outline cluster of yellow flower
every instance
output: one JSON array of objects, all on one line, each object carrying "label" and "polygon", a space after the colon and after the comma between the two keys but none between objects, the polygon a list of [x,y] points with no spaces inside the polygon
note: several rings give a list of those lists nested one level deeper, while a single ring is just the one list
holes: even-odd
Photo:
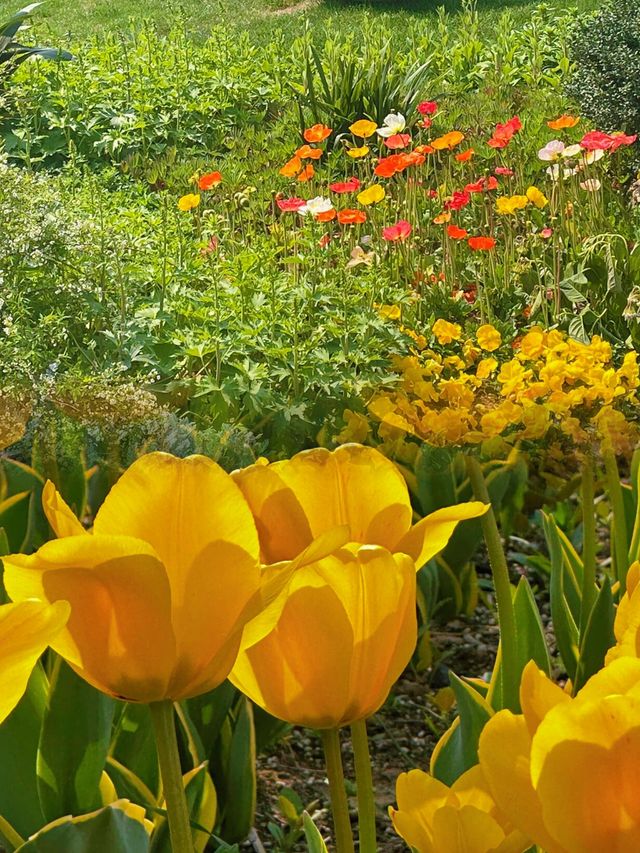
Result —
[{"label": "cluster of yellow flower", "polygon": [[640,430],[631,415],[637,411],[640,374],[636,351],[626,352],[619,367],[615,365],[611,345],[596,335],[587,344],[571,338],[562,332],[534,327],[511,343],[505,342],[500,331],[488,323],[480,326],[473,337],[464,336],[460,325],[439,319],[431,327],[432,346],[408,356],[395,358],[392,363],[399,376],[398,388],[377,392],[367,405],[370,413],[378,420],[378,439],[392,451],[410,435],[436,446],[476,444],[499,436],[510,441],[538,441],[549,436],[584,448],[604,442],[621,456],[631,453],[640,440]]}]

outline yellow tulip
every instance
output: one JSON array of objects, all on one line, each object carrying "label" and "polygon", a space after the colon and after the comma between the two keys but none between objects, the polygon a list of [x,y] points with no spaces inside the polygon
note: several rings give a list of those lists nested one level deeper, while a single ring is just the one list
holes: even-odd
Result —
[{"label": "yellow tulip", "polygon": [[259,545],[254,521],[247,503],[229,475],[209,459],[199,456],[181,459],[162,453],[152,453],[137,460],[114,486],[96,516],[92,533],[86,533],[51,485],[45,491],[45,510],[52,527],[62,538],[46,543],[32,556],[16,554],[4,558],[6,589],[13,600],[36,598],[51,602],[65,599],[72,605],[69,623],[51,644],[83,678],[104,692],[126,700],[149,702],[184,698],[211,690],[226,678],[236,658],[244,625],[262,609],[263,580],[259,562]]},{"label": "yellow tulip", "polygon": [[292,723],[320,729],[336,728],[370,716],[383,704],[392,686],[407,665],[415,648],[417,628],[415,603],[416,583],[414,562],[404,554],[391,555],[385,548],[352,544],[316,563],[297,569],[291,581],[286,599],[281,599],[276,626],[264,636],[252,634],[253,624],[247,631],[241,652],[230,676],[231,681],[257,704],[275,716]]},{"label": "yellow tulip", "polygon": [[343,525],[348,525],[350,542],[379,545],[394,553],[401,552],[411,557],[419,568],[443,549],[460,521],[482,515],[488,507],[480,502],[470,502],[437,510],[412,526],[412,509],[407,486],[397,467],[376,449],[356,444],[346,444],[331,452],[322,448],[304,451],[288,460],[267,465],[254,465],[231,474],[250,506],[256,520],[264,563],[293,559],[317,537]]},{"label": "yellow tulip", "polygon": [[33,600],[23,602],[0,605],[0,723],[4,721],[21,699],[25,691],[29,677],[38,659],[46,648],[63,628],[69,616],[70,609],[67,602],[60,601],[53,605]]},{"label": "yellow tulip", "polygon": [[396,797],[398,809],[388,808],[395,830],[416,853],[522,853],[530,847],[531,842],[520,832],[512,827],[494,802],[481,769],[476,765],[459,777],[450,787],[419,769],[400,774],[396,783]]},{"label": "yellow tulip", "polygon": [[617,611],[614,626],[614,632],[617,643],[608,652],[606,658],[606,664],[620,657],[640,657],[640,563],[636,561],[630,566],[626,580],[626,592],[621,599]]},{"label": "yellow tulip", "polygon": [[531,661],[523,673],[520,695],[523,715],[501,711],[488,722],[480,738],[479,751],[480,763],[496,803],[515,825],[548,853],[636,853],[640,848],[640,663],[637,658],[624,658],[614,661],[592,677],[573,699],[553,683]]}]

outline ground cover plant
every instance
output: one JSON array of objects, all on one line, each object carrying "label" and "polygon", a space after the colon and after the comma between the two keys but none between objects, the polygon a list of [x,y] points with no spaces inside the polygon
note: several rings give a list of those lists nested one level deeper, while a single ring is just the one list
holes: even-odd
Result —
[{"label": "ground cover plant", "polygon": [[[127,22],[116,2],[107,18],[48,4],[48,30],[23,26],[44,9],[29,6],[8,35],[21,45],[56,45],[14,68],[0,92],[0,634],[0,839],[5,850],[137,853],[259,850],[562,853],[637,849],[638,581],[640,576],[639,327],[637,131],[621,91],[619,112],[594,107],[593,91],[606,98],[621,42],[633,69],[638,46],[610,22],[625,17],[626,0],[614,0],[603,10],[465,3],[433,10],[319,5],[279,15],[274,4],[244,32],[251,5],[206,27],[207,5]],[[455,645],[460,625],[468,639],[465,653]]]}]

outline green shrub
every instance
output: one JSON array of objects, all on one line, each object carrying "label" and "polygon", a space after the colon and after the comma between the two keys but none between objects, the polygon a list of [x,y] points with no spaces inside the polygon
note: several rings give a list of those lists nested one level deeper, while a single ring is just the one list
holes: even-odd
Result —
[{"label": "green shrub", "polygon": [[582,18],[577,22],[570,37],[570,46],[576,68],[568,87],[568,93],[578,101],[583,115],[595,123],[597,127],[606,131],[623,130],[628,133],[640,133],[640,4],[635,0],[612,0],[596,13]]}]

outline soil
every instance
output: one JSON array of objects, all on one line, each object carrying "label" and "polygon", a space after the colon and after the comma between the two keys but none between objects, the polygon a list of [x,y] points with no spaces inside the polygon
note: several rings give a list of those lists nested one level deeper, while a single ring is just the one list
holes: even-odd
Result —
[{"label": "soil", "polygon": [[[388,853],[407,851],[406,845],[394,832],[387,812],[388,806],[395,802],[395,780],[399,773],[418,767],[427,770],[431,753],[438,739],[453,720],[454,712],[440,710],[433,700],[438,689],[448,685],[448,669],[452,669],[457,675],[479,677],[491,671],[497,645],[498,631],[493,611],[480,605],[472,616],[458,618],[439,631],[434,627],[431,637],[435,651],[434,667],[422,672],[410,668],[405,672],[384,707],[368,721],[378,811],[377,815],[379,850]],[[315,821],[331,851],[332,847],[328,786],[325,774],[321,742],[318,736],[306,729],[296,728],[276,744],[271,752],[258,757],[258,798],[255,835],[245,849],[259,851],[306,850],[304,839],[285,848],[277,844],[268,828],[269,822],[277,823],[285,831],[287,826],[278,809],[278,797],[283,787],[293,788]],[[347,780],[354,780],[354,775],[348,733],[346,728],[343,733],[343,760]],[[349,792],[356,839],[355,786]]]}]

